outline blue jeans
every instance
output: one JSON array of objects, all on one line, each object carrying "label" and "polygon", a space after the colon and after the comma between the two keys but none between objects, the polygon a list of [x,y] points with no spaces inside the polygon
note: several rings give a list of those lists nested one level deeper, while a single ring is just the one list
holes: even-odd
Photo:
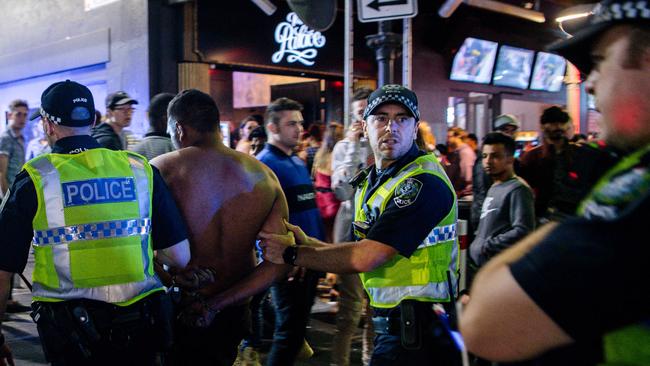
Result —
[{"label": "blue jeans", "polygon": [[267,360],[267,366],[289,366],[294,364],[296,356],[302,346],[311,309],[314,302],[319,273],[307,270],[303,278],[290,281],[284,281],[271,286],[271,292],[276,314],[273,344]]}]

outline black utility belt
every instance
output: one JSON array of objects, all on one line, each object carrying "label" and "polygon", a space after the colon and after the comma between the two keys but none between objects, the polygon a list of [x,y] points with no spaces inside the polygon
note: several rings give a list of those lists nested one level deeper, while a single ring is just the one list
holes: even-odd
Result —
[{"label": "black utility belt", "polygon": [[150,321],[154,314],[158,309],[162,292],[156,292],[132,304],[125,306],[120,306],[96,300],[84,299],[78,299],[59,302],[41,302],[37,301],[32,304],[33,311],[31,315],[36,323],[40,317],[47,314],[51,318],[56,318],[61,319],[61,316],[66,313],[70,316],[78,321],[83,322],[82,318],[92,318],[95,327],[102,328],[111,327],[117,325],[142,321]]},{"label": "black utility belt", "polygon": [[59,302],[34,302],[32,306],[33,310],[31,315],[37,325],[37,329],[44,349],[46,359],[53,362],[69,353],[80,359],[89,359],[100,345],[108,342],[113,345],[124,348],[130,346],[134,341],[134,335],[146,333],[150,334],[152,344],[156,344],[161,350],[170,347],[172,343],[171,330],[172,308],[168,296],[162,291],[158,291],[128,306],[119,306],[101,301],[85,299],[78,299]]},{"label": "black utility belt", "polygon": [[407,349],[420,349],[423,343],[423,338],[427,334],[433,334],[433,329],[440,324],[433,309],[434,303],[411,300],[403,300],[398,307],[386,311],[385,309],[377,309],[376,314],[372,319],[375,333],[379,335],[385,335],[400,336],[402,346]]}]

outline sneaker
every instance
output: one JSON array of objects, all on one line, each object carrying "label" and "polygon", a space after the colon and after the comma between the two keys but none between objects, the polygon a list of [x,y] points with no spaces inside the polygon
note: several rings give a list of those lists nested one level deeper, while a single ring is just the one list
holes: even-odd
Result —
[{"label": "sneaker", "polygon": [[306,339],[305,339],[301,348],[296,357],[296,360],[304,361],[312,357],[314,353],[313,349],[311,347],[307,341]]},{"label": "sneaker", "polygon": [[241,345],[239,349],[236,360],[234,361],[233,366],[261,366],[259,354],[255,348],[249,346],[245,346]]}]

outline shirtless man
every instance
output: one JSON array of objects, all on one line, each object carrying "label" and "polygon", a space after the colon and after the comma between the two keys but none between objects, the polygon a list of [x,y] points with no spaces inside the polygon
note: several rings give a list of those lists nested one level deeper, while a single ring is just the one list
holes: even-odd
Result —
[{"label": "shirtless man", "polygon": [[219,109],[210,96],[197,90],[187,90],[178,94],[170,103],[168,109],[168,128],[174,144],[179,150],[157,157],[152,162],[160,171],[171,191],[187,224],[192,256],[190,266],[213,269],[216,281],[199,289],[197,301],[182,309],[182,321],[176,327],[176,356],[178,364],[232,365],[237,352],[237,346],[249,329],[250,318],[247,304],[249,297],[261,291],[286,274],[288,266],[264,262],[256,266],[255,251],[256,234],[262,229],[286,233],[282,219],[288,217],[287,203],[278,180],[271,170],[251,156],[237,152],[223,145],[219,132]]}]

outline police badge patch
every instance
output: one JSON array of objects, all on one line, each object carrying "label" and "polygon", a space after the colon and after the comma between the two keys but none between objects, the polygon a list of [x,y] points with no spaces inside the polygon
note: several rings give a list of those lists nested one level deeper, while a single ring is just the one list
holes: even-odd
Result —
[{"label": "police badge patch", "polygon": [[419,180],[412,178],[408,178],[401,183],[397,188],[395,192],[394,203],[400,208],[408,206],[415,202],[418,196],[423,184]]}]

